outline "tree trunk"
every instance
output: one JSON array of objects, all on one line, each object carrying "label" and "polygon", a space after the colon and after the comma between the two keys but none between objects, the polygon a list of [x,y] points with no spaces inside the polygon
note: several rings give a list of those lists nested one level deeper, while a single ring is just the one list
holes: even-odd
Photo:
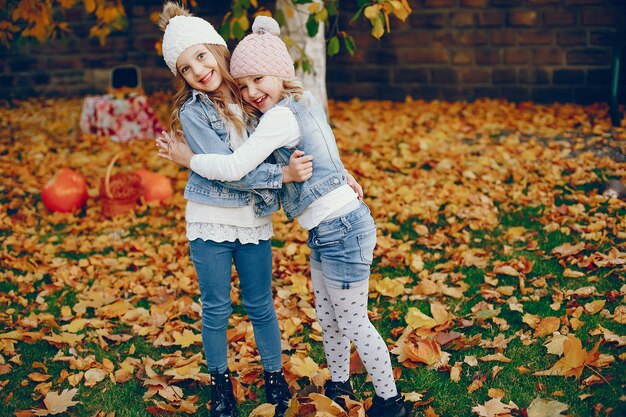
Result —
[{"label": "tree trunk", "polygon": [[[326,56],[325,31],[324,22],[320,23],[319,29],[316,36],[312,38],[308,36],[306,28],[306,22],[309,14],[308,11],[309,4],[294,5],[290,0],[276,0],[276,10],[282,10],[287,21],[286,25],[283,29],[290,38],[297,44],[304,49],[305,54],[309,57],[313,68],[313,73],[304,73],[300,67],[296,73],[303,83],[304,89],[309,91],[313,94],[323,107],[328,115],[326,83]],[[289,51],[295,60],[300,57],[300,51],[293,48]],[[313,0],[316,2],[321,2],[321,0]]]}]

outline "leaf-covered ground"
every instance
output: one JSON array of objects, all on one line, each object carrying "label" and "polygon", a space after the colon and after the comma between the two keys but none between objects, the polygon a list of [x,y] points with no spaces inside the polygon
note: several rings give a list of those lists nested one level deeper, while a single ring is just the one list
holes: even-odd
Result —
[{"label": "leaf-covered ground", "polygon": [[[379,229],[370,289],[370,315],[390,346],[399,385],[419,416],[558,416],[625,415],[625,390],[626,381],[626,202],[602,196],[597,185],[606,179],[626,180],[626,136],[624,128],[611,129],[605,106],[515,104],[502,101],[453,102],[364,102],[356,101],[331,103],[332,120],[344,162],[362,184]],[[122,144],[80,133],[77,125],[82,99],[36,99],[0,104],[0,257],[0,415],[32,416],[65,412],[71,416],[149,416],[177,412],[208,416],[209,383],[201,354],[198,290],[185,236],[183,197],[186,171],[159,159],[151,140]],[[308,276],[306,233],[280,213],[275,215],[274,262],[275,303],[282,331],[286,374],[299,399],[293,403],[290,416],[347,415],[315,393],[327,374]],[[103,220],[97,191],[108,161],[122,149],[125,153],[114,169],[119,172],[146,168],[169,176],[177,193],[169,203],[143,205],[130,215]],[[262,369],[236,285],[231,293],[235,307],[228,332],[232,369],[237,374],[236,391],[243,415],[272,415],[263,401]],[[86,209],[76,215],[47,213],[40,199],[40,187],[61,167],[73,168],[87,177],[90,195]],[[367,407],[373,394],[357,358],[353,356],[354,388]],[[168,95],[158,93],[150,98],[162,120],[168,120]],[[363,405],[353,403],[348,415],[363,416]]]}]

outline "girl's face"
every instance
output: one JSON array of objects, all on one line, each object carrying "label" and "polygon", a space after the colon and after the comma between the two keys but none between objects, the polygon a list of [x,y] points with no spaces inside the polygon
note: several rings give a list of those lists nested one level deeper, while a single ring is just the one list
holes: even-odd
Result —
[{"label": "girl's face", "polygon": [[179,56],[176,62],[177,69],[189,86],[197,90],[209,93],[221,90],[226,87],[223,82],[223,78],[219,70],[217,61],[212,53],[208,50],[204,44],[198,44],[185,49]]},{"label": "girl's face", "polygon": [[249,76],[239,78],[236,80],[239,85],[242,96],[245,101],[263,113],[269,110],[281,100],[283,95],[283,84],[281,79],[273,76]]}]

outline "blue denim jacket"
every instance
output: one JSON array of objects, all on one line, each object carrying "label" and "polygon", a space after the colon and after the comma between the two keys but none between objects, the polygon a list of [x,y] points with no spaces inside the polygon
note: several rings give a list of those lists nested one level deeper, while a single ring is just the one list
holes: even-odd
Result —
[{"label": "blue denim jacket", "polygon": [[302,150],[307,155],[312,155],[314,167],[312,177],[304,182],[285,183],[279,193],[284,212],[290,220],[300,215],[314,200],[347,183],[346,173],[340,158],[334,135],[322,108],[316,100],[309,92],[306,92],[299,102],[292,97],[288,97],[277,104],[289,108],[294,114],[297,120],[300,131],[300,138],[297,146],[279,148],[273,152],[277,162],[282,165],[288,164],[291,154],[296,150]]},{"label": "blue denim jacket", "polygon": [[[280,165],[267,163],[263,163],[238,181],[230,182],[223,182],[207,179],[190,170],[188,181],[183,195],[187,200],[208,205],[222,207],[239,207],[248,205],[254,200],[255,214],[260,217],[278,210],[279,206],[278,191],[282,185],[282,170]],[[229,154],[233,152],[229,145],[229,136],[225,124],[219,115],[215,106],[206,94],[194,90],[192,95],[181,107],[179,116],[186,140],[193,152],[197,154],[213,153],[218,154]]]}]

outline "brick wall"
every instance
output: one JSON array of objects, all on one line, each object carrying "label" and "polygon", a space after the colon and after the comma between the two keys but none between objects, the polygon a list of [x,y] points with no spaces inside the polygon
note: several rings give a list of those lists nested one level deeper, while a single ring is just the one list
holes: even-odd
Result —
[{"label": "brick wall", "polygon": [[[327,84],[330,98],[342,99],[353,97],[402,100],[408,95],[416,98],[453,100],[486,97],[504,97],[513,100],[593,102],[608,100],[612,47],[626,38],[626,0],[408,0],[415,11],[404,24],[392,18],[392,32],[378,41],[369,35],[369,23],[362,20],[348,24],[354,10],[346,10],[342,18],[343,24],[355,37],[358,49],[354,56],[340,55],[328,60]],[[72,18],[72,27],[76,36],[44,45],[24,45],[8,50],[0,48],[0,94],[4,97],[32,95],[68,95],[103,92],[107,87],[110,66],[133,62],[141,67],[144,87],[149,91],[171,87],[171,75],[160,57],[154,53],[154,44],[162,35],[149,19],[150,13],[160,9],[161,1],[136,0],[126,2],[130,25],[125,32],[111,35],[103,48],[94,40],[86,40],[91,23],[77,11]],[[218,25],[228,7],[228,1],[200,1],[201,9],[197,13]],[[626,100],[626,66],[622,60],[621,92],[622,102]],[[344,0],[341,5],[348,8],[351,2]]]},{"label": "brick wall", "polygon": [[[608,100],[610,77],[610,66],[614,44],[626,37],[625,20],[626,1],[588,0],[409,0],[415,10],[406,23],[393,26],[391,36],[385,36],[379,42],[368,35],[367,25],[361,22],[355,34],[360,50],[351,60],[341,57],[328,64],[328,84],[330,97],[348,98],[356,94],[362,97],[401,100],[407,95],[429,99],[474,99],[480,97],[504,97],[514,100],[593,102]],[[626,86],[626,71],[621,72],[621,97],[624,102]]]}]

